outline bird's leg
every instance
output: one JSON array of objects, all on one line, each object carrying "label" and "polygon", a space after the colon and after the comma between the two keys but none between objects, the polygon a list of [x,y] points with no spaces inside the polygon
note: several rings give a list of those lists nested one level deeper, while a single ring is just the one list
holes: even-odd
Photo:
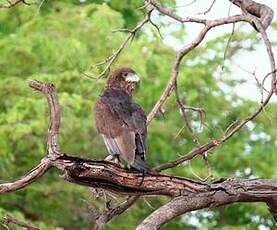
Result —
[{"label": "bird's leg", "polygon": [[141,186],[144,180],[144,179],[145,174],[143,170],[141,173],[142,179],[139,185],[140,186]]},{"label": "bird's leg", "polygon": [[103,160],[107,161],[114,162],[115,156],[116,155],[109,155]]}]

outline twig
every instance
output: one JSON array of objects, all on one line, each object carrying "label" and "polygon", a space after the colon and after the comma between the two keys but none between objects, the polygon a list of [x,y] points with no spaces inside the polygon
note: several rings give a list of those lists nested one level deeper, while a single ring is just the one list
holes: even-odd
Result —
[{"label": "twig", "polygon": [[196,18],[190,17],[181,17],[177,15],[177,14],[171,11],[166,8],[161,6],[154,1],[152,0],[148,0],[145,2],[147,2],[151,5],[158,11],[163,14],[166,15],[171,18],[181,23],[190,22],[198,23],[202,24],[206,24],[207,20],[203,19]]},{"label": "twig", "polygon": [[[193,143],[197,146],[200,146],[200,143],[196,133],[194,131],[192,127],[191,126],[190,121],[187,114],[185,105],[182,102],[179,95],[177,79],[176,78],[174,90],[175,92],[176,101],[181,110],[181,112],[183,116],[185,123],[190,134],[192,138]],[[202,117],[200,113],[200,118]],[[202,119],[201,122],[202,124]]]},{"label": "twig", "polygon": [[223,60],[225,61],[227,56],[227,52],[230,46],[232,39],[233,36],[235,31],[235,23],[233,23],[232,28],[232,30],[227,42],[224,52],[224,55]]},{"label": "twig", "polygon": [[104,69],[96,78],[100,78],[107,74],[109,71],[111,67],[111,66],[116,60],[119,56],[130,40],[132,40],[138,31],[148,22],[149,22],[151,14],[153,10],[151,8],[145,15],[143,20],[137,24],[134,28],[130,30],[128,29],[119,29],[118,31],[120,30],[128,33],[128,35],[115,52],[103,61],[97,64],[98,65],[106,65]]},{"label": "twig", "polygon": [[205,15],[210,12],[214,5],[216,1],[217,0],[213,0],[213,1],[209,7],[208,9],[203,12],[197,13],[200,14],[204,14]]},{"label": "twig", "polygon": [[195,156],[200,155],[206,152],[220,144],[221,144],[221,141],[219,140],[214,140],[210,142],[195,149],[191,151],[185,155],[178,158],[174,160],[170,161],[169,161],[154,168],[154,170],[159,172],[166,169],[175,167],[180,164],[186,161],[190,160],[195,157]]}]

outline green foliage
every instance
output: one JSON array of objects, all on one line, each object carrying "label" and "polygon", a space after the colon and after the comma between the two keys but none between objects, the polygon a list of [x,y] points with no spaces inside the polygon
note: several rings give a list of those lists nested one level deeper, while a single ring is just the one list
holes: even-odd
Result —
[{"label": "green foliage", "polygon": [[[82,157],[102,159],[105,154],[104,144],[95,129],[93,122],[92,105],[104,86],[105,79],[95,80],[87,79],[81,72],[96,76],[104,67],[94,68],[94,64],[105,59],[119,46],[125,37],[124,34],[111,32],[116,29],[135,25],[143,16],[136,8],[140,6],[140,1],[135,0],[125,1],[118,0],[86,2],[82,4],[78,1],[46,1],[38,10],[38,6],[18,6],[9,10],[0,10],[0,99],[0,180],[13,179],[23,174],[38,162],[45,153],[46,134],[48,118],[47,103],[40,93],[32,91],[25,82],[28,78],[53,82],[57,88],[62,111],[62,126],[60,132],[61,145],[64,152]],[[187,55],[182,62],[179,79],[180,97],[189,105],[203,108],[206,112],[205,123],[201,126],[197,113],[188,113],[202,144],[223,135],[223,131],[233,122],[249,114],[258,104],[240,97],[231,88],[243,82],[237,79],[230,79],[231,68],[229,62],[224,59],[224,51],[230,35],[226,34],[207,42]],[[25,189],[2,196],[0,202],[0,218],[9,213],[23,219],[30,221],[43,229],[90,229],[94,222],[88,208],[91,203],[101,208],[101,201],[95,199],[87,188],[68,183],[60,179],[56,170],[51,170],[40,180]],[[209,158],[215,177],[239,176],[244,177],[277,177],[276,161],[277,105],[273,103],[256,119],[224,145],[213,150]],[[143,29],[148,33],[140,33],[125,49],[114,67],[125,65],[133,67],[142,78],[142,85],[135,96],[138,102],[149,112],[167,83],[175,56],[174,49],[160,40],[153,28],[148,25]],[[199,211],[180,217],[163,227],[163,229],[242,229],[249,224],[249,229],[256,229],[261,224],[272,227],[273,223],[264,205],[252,205],[236,204],[220,209]],[[186,153],[194,147],[173,96],[164,105],[165,112],[164,116],[160,115],[149,125],[149,152],[147,160],[150,165],[154,166]],[[164,197],[141,200],[128,211],[112,222],[106,229],[132,229],[148,214],[168,200]],[[228,60],[243,50],[252,51],[257,43],[256,34],[237,31],[233,37],[226,56]],[[194,178],[207,176],[207,170],[201,158],[197,158],[188,163],[167,171],[167,173]],[[171,36],[181,42],[186,33],[185,28],[175,27]],[[174,1],[170,1],[165,4],[174,5]]]}]

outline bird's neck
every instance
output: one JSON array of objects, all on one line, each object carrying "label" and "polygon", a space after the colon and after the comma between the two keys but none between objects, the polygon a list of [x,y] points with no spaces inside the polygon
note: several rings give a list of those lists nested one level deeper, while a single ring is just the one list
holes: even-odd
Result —
[{"label": "bird's neck", "polygon": [[112,87],[107,87],[107,89],[109,89],[123,92],[127,94],[128,96],[132,97],[132,92],[133,90],[129,87],[124,88],[126,87],[118,87],[114,86]]}]

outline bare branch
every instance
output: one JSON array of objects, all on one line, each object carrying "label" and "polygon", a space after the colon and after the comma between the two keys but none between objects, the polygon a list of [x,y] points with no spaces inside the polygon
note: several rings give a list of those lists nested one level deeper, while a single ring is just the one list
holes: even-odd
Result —
[{"label": "bare branch", "polygon": [[0,194],[3,194],[9,192],[18,190],[25,187],[33,182],[40,177],[51,167],[51,163],[49,159],[47,158],[43,158],[41,161],[41,163],[35,167],[28,173],[22,177],[17,180],[13,182],[9,182],[0,184]]},{"label": "bare branch", "polygon": [[[213,20],[205,20],[205,26],[200,32],[196,38],[190,43],[177,52],[175,61],[172,68],[171,73],[171,75],[166,87],[162,93],[159,99],[154,106],[148,115],[147,120],[148,125],[153,119],[162,106],[163,105],[170,94],[174,86],[179,73],[179,68],[182,60],[184,56],[188,53],[194,48],[198,46],[203,40],[205,36],[210,29],[221,25],[233,23],[243,21],[252,21],[252,19],[246,15],[237,15],[229,17]],[[165,9],[160,7],[155,4],[156,10],[157,8],[162,14]],[[167,10],[166,12],[170,15],[173,15]]]},{"label": "bare branch", "polygon": [[128,43],[128,42],[132,40],[136,34],[146,23],[150,21],[151,14],[153,10],[151,8],[145,15],[143,20],[137,24],[134,28],[130,30],[128,29],[121,29],[116,31],[127,32],[128,34],[128,35],[116,51],[102,62],[101,62],[96,65],[106,65],[103,71],[99,74],[97,78],[99,78],[103,76],[108,73],[110,69],[112,64],[114,63],[121,53]]},{"label": "bare branch", "polygon": [[[271,197],[276,197],[277,191],[275,191],[277,184],[277,182],[273,180],[266,180],[262,182],[258,179],[250,180],[246,180],[228,179],[222,182],[211,184],[210,191],[187,196],[176,197],[166,204],[162,206],[155,211],[140,223],[136,230],[142,230],[157,229],[164,224],[168,222],[174,218],[182,214],[195,210],[206,208],[216,207],[236,202],[255,202],[259,201],[266,202],[270,202],[272,198],[269,198],[269,193]],[[262,185],[264,183],[266,184]]]},{"label": "bare branch", "polygon": [[58,135],[60,124],[60,109],[57,96],[55,87],[53,84],[49,83],[45,83],[35,80],[29,80],[28,82],[30,87],[31,87],[36,90],[40,91],[45,95],[47,99],[50,112],[48,135],[47,145],[48,155],[51,159],[55,159],[61,155],[58,140]]},{"label": "bare branch", "polygon": [[4,219],[3,221],[5,225],[10,225],[8,224],[12,223],[21,227],[26,228],[30,230],[41,230],[41,229],[26,221],[20,220],[19,219],[15,217],[10,215],[6,215],[3,219]]},{"label": "bare branch", "polygon": [[65,171],[64,179],[74,183],[96,188],[101,188],[113,192],[122,194],[135,196],[140,195],[163,195],[176,196],[190,192],[195,192],[203,189],[206,185],[191,180],[172,176],[161,175],[154,172],[143,175],[137,172],[131,172],[122,168],[117,164],[105,161],[89,160],[64,155],[53,161],[53,165],[61,170]]},{"label": "bare branch", "polygon": [[[228,0],[230,1],[241,8],[244,11],[259,18],[264,30],[266,30],[271,23],[273,19],[274,13],[272,9],[266,5],[258,3],[252,0]],[[258,31],[261,31],[255,26],[257,25],[253,24],[254,28]]]},{"label": "bare branch", "polygon": [[205,153],[221,143],[221,141],[219,140],[214,140],[210,142],[197,148],[196,149],[191,151],[185,155],[178,158],[174,160],[170,161],[169,161],[154,168],[155,171],[161,171],[170,168],[175,167],[180,164],[186,161],[190,160],[196,156],[200,155],[204,153]]},{"label": "bare branch", "polygon": [[7,4],[2,3],[1,5],[0,3],[0,8],[11,8],[19,4],[20,3],[22,3],[26,5],[31,5],[24,0],[20,0],[10,1],[7,0]]},{"label": "bare branch", "polygon": [[104,229],[105,224],[106,224],[114,218],[120,215],[135,203],[139,197],[140,196],[130,196],[132,197],[128,197],[125,201],[121,203],[117,206],[104,212],[96,218],[95,229],[96,230],[100,230]]},{"label": "bare branch", "polygon": [[58,134],[60,123],[60,112],[58,100],[56,93],[55,86],[52,84],[44,83],[39,81],[33,80],[28,81],[29,86],[36,90],[41,91],[45,95],[47,99],[50,112],[49,125],[48,131],[47,150],[48,153],[46,157],[44,157],[38,165],[25,175],[17,180],[13,182],[6,183],[0,184],[0,194],[8,192],[17,190],[27,186],[43,175],[51,166],[51,160],[55,159],[61,155],[60,153],[58,141]]},{"label": "bare branch", "polygon": [[[193,143],[197,146],[200,146],[200,143],[196,133],[194,131],[192,127],[191,126],[189,118],[186,111],[186,107],[181,100],[179,95],[177,79],[176,78],[174,90],[175,91],[175,95],[177,103],[181,110],[181,112],[183,116],[185,123],[190,134],[192,138]],[[200,117],[200,118],[202,117],[200,112],[199,111]],[[202,123],[202,120],[201,121]]]},{"label": "bare branch", "polygon": [[225,62],[227,55],[227,54],[230,44],[232,40],[233,34],[234,36],[235,28],[235,23],[233,23],[232,28],[232,30],[227,42],[226,47],[224,51],[223,61],[224,60]]},{"label": "bare branch", "polygon": [[190,22],[198,23],[202,24],[206,24],[207,20],[203,19],[196,18],[190,17],[181,17],[173,12],[169,10],[168,9],[161,6],[154,1],[152,0],[148,0],[145,2],[147,2],[151,5],[158,11],[163,14],[166,15],[171,18],[181,23]]}]

